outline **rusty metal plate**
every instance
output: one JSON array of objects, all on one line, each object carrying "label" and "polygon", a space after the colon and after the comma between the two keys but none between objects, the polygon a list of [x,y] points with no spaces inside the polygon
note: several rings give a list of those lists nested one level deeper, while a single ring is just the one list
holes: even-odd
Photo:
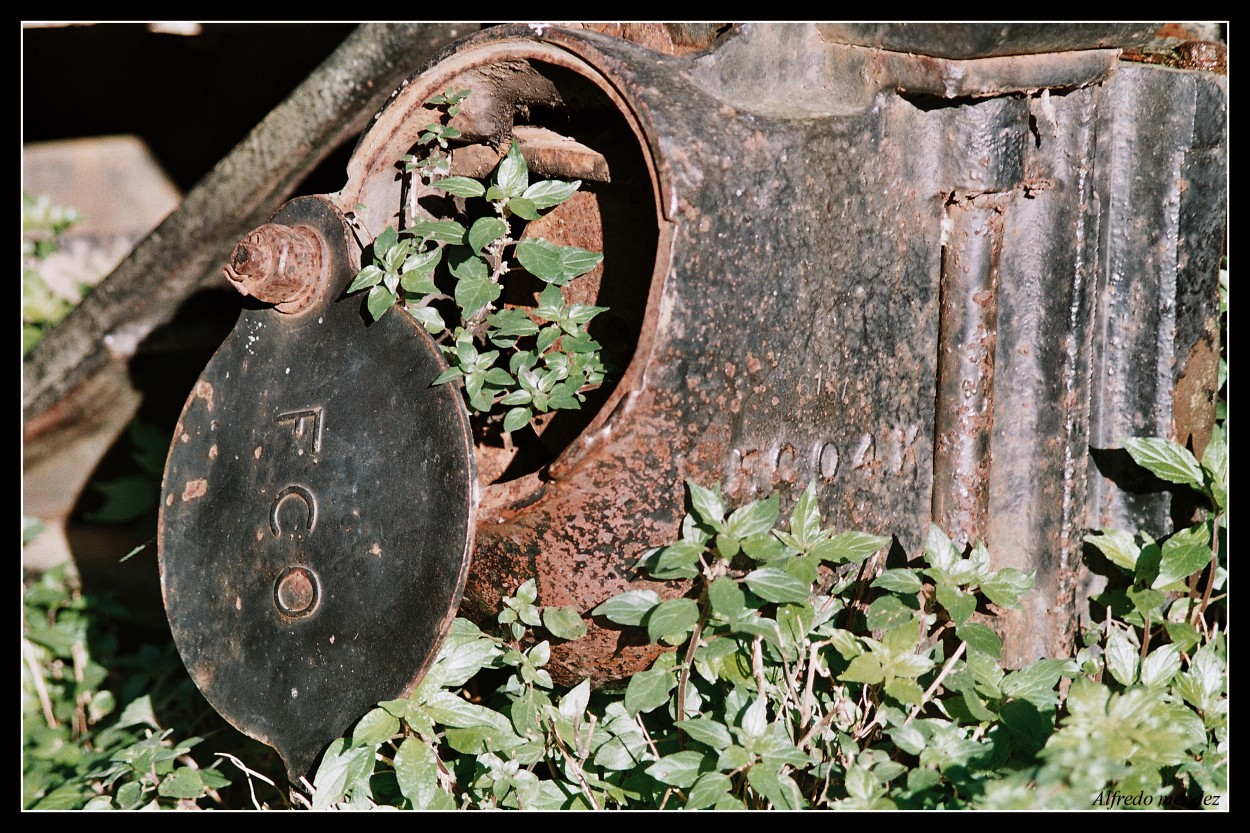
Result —
[{"label": "rusty metal plate", "polygon": [[238,729],[278,749],[293,779],[309,770],[322,749],[378,701],[401,696],[412,688],[431,662],[459,603],[469,562],[476,503],[475,466],[466,410],[453,386],[430,387],[445,366],[435,345],[413,319],[397,311],[369,324],[358,295],[341,295],[352,274],[347,230],[339,214],[321,198],[304,198],[287,204],[273,222],[314,230],[322,242],[322,297],[295,316],[269,308],[248,309],[207,367],[183,411],[166,466],[159,535],[162,588],[173,635],[185,663],[209,702]]}]

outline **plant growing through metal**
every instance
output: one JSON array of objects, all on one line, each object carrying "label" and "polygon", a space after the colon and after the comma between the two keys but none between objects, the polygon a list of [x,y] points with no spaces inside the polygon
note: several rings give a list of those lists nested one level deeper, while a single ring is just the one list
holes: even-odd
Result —
[{"label": "plant growing through metal", "polygon": [[[555,245],[540,237],[520,238],[521,225],[572,197],[582,181],[530,180],[529,169],[515,139],[487,182],[450,174],[449,142],[461,134],[448,123],[469,91],[450,90],[429,100],[444,116],[426,127],[417,141],[422,151],[400,160],[408,179],[401,228],[386,228],[372,242],[372,262],[363,268],[348,287],[348,293],[368,289],[366,308],[375,321],[398,304],[437,338],[450,367],[434,383],[461,382],[469,409],[501,422],[504,432],[516,431],[550,410],[580,408],[586,392],[602,383],[607,370],[600,356],[601,345],[588,335],[587,326],[605,308],[578,303],[567,304],[560,288],[599,265],[603,256],[577,247]],[[545,284],[533,307],[499,305],[507,275],[519,267]],[[447,194],[462,220],[418,218],[417,195],[432,192]]]}]

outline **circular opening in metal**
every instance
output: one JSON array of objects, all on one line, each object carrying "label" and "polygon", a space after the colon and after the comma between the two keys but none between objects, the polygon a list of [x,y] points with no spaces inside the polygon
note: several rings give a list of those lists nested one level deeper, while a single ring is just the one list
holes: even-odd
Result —
[{"label": "circular opening in metal", "polygon": [[[523,42],[496,45],[456,57],[464,69],[431,73],[414,86],[439,92],[450,89],[471,91],[450,123],[460,134],[449,142],[450,174],[486,181],[514,139],[528,163],[531,179],[580,180],[578,193],[539,218],[511,229],[515,240],[538,236],[558,246],[573,246],[603,254],[603,263],[561,288],[567,302],[608,308],[589,323],[588,334],[602,346],[602,357],[612,370],[602,386],[587,392],[580,408],[546,412],[522,429],[505,434],[498,421],[477,421],[474,438],[479,478],[484,485],[508,483],[536,473],[557,459],[617,398],[616,389],[633,360],[644,331],[660,239],[659,204],[649,151],[645,149],[633,116],[604,77],[572,55],[546,45]],[[468,224],[464,201],[414,181],[399,159],[424,152],[413,126],[439,118],[433,107],[399,108],[405,114],[403,122],[380,119],[369,144],[372,173],[355,193],[369,227],[381,227],[409,215],[413,221],[455,219]],[[538,308],[537,297],[545,285],[510,261],[512,267],[497,306],[521,310]],[[450,299],[433,302],[448,322],[459,316],[454,303]]]}]

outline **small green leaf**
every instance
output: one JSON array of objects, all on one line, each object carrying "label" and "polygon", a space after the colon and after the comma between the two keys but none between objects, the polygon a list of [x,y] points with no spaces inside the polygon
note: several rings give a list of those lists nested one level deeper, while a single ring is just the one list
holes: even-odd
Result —
[{"label": "small green leaf", "polygon": [[1119,529],[1104,528],[1099,535],[1088,535],[1084,537],[1084,541],[1095,546],[1114,564],[1132,573],[1134,569],[1141,550],[1130,533]]},{"label": "small green leaf", "polygon": [[704,753],[691,750],[687,750],[668,755],[655,762],[645,770],[647,774],[664,784],[681,788],[687,788],[693,785],[704,768],[710,768],[710,763]]},{"label": "small green leaf", "polygon": [[872,587],[879,587],[899,593],[910,594],[919,593],[924,586],[916,570],[898,568],[883,571],[873,583]]},{"label": "small green leaf", "polygon": [[562,271],[568,281],[592,270],[602,262],[604,256],[600,253],[595,253],[578,247],[566,246],[560,249]]},{"label": "small green leaf", "polygon": [[496,217],[482,217],[475,221],[468,231],[467,239],[470,249],[475,252],[480,252],[496,240],[504,236],[508,230],[508,226],[503,220]]},{"label": "small green leaf", "polygon": [[150,696],[145,694],[127,704],[118,719],[116,726],[122,728],[137,725],[145,725],[153,729],[159,729],[152,706]]},{"label": "small green leaf", "polygon": [[1205,523],[1201,523],[1175,533],[1163,545],[1158,575],[1150,586],[1155,589],[1163,589],[1173,584],[1185,581],[1189,576],[1210,564],[1212,560],[1212,551],[1210,545],[1210,527]]},{"label": "small green leaf", "polygon": [[716,766],[718,770],[726,771],[739,770],[751,762],[751,756],[742,746],[731,746],[723,751],[718,758]]},{"label": "small green leaf", "polygon": [[764,735],[768,725],[767,700],[763,695],[754,699],[742,715],[740,724],[746,738],[758,738]]},{"label": "small green leaf", "polygon": [[1107,640],[1105,655],[1108,670],[1121,685],[1130,686],[1136,681],[1138,668],[1139,655],[1138,649],[1120,630],[1116,629],[1111,632]]},{"label": "small green leaf", "polygon": [[725,576],[718,576],[708,587],[708,597],[714,613],[728,620],[732,620],[742,612],[746,604],[746,599],[745,595],[735,580]]},{"label": "small green leaf", "polygon": [[1035,570],[1027,573],[1016,568],[1007,567],[999,570],[980,582],[980,590],[990,601],[1001,607],[1014,608],[1019,606],[1019,599],[1033,587],[1035,580]]},{"label": "small green leaf", "polygon": [[464,374],[462,369],[458,367],[450,367],[442,372],[430,385],[435,386],[443,384],[462,377]]},{"label": "small green leaf", "polygon": [[373,320],[378,321],[397,301],[397,295],[382,285],[378,285],[371,288],[366,299],[366,307]]},{"label": "small green leaf", "polygon": [[926,742],[923,733],[913,726],[899,726],[886,729],[887,733],[898,748],[909,754],[918,755],[925,748]]},{"label": "small green leaf", "polygon": [[1227,507],[1228,449],[1226,431],[1224,426],[1217,425],[1203,453],[1201,462],[1204,469],[1210,476],[1212,494],[1215,500],[1217,511],[1223,511]]},{"label": "small green leaf", "polygon": [[666,600],[652,610],[646,620],[649,638],[657,642],[661,640],[674,644],[684,639],[685,635],[698,622],[699,612],[697,603],[688,597]]},{"label": "small green leaf", "polygon": [[1186,448],[1173,442],[1156,438],[1126,438],[1121,440],[1121,444],[1138,464],[1161,479],[1169,482],[1189,485],[1201,489],[1204,481],[1200,464]]},{"label": "small green leaf", "polygon": [[161,780],[158,789],[158,794],[164,797],[183,799],[195,799],[200,797],[204,794],[205,786],[198,770],[184,766],[176,769]]},{"label": "small green leaf", "polygon": [[478,197],[483,195],[486,189],[483,184],[471,178],[462,176],[452,176],[430,183],[432,187],[438,188],[454,195],[466,197]]},{"label": "small green leaf", "polygon": [[454,295],[456,301],[466,318],[471,318],[484,307],[498,299],[502,291],[500,286],[487,278],[479,279],[465,279],[460,281],[455,288]]},{"label": "small green leaf", "polygon": [[804,803],[798,786],[792,778],[782,774],[774,767],[760,763],[752,766],[747,772],[748,783],[761,795],[771,803],[776,810],[796,810],[803,809]]},{"label": "small green leaf", "polygon": [[398,242],[398,231],[392,227],[386,227],[375,239],[373,245],[373,254],[376,259],[382,259]]},{"label": "small green leaf", "polygon": [[1001,654],[1001,641],[995,632],[988,626],[980,623],[966,622],[956,628],[956,634],[958,638],[968,643],[969,648],[998,659]]},{"label": "small green leaf", "polygon": [[806,602],[810,594],[810,586],[781,569],[765,567],[751,572],[744,579],[753,593],[770,602]]},{"label": "small green leaf", "polygon": [[669,694],[676,682],[670,670],[665,668],[656,668],[640,672],[631,677],[627,686],[624,701],[625,709],[631,716],[650,711],[668,703]]},{"label": "small green leaf", "polygon": [[570,182],[555,180],[544,180],[531,184],[521,196],[530,202],[536,209],[540,210],[552,207],[565,201],[577,191],[581,184],[581,179]]},{"label": "small green leaf", "polygon": [[901,703],[907,705],[919,705],[923,700],[923,691],[914,680],[900,676],[887,681],[884,687],[885,692]]},{"label": "small green leaf", "polygon": [[1125,592],[1136,611],[1144,616],[1148,614],[1153,617],[1167,600],[1167,595],[1162,591],[1151,589],[1139,589],[1135,587],[1128,587]]},{"label": "small green leaf", "polygon": [[866,612],[866,622],[870,630],[881,630],[892,629],[900,625],[911,621],[916,615],[916,610],[907,604],[898,596],[889,595],[880,597],[870,604]]},{"label": "small green leaf", "polygon": [[502,650],[492,638],[482,637],[466,640],[457,644],[449,637],[438,660],[438,668],[441,673],[441,685],[451,688],[463,685],[483,668],[493,666],[494,660],[502,654]]},{"label": "small green leaf", "polygon": [[1165,626],[1170,640],[1183,652],[1188,652],[1202,641],[1201,636],[1195,627],[1187,622],[1166,622]]},{"label": "small green leaf", "polygon": [[538,327],[523,310],[515,309],[502,309],[490,315],[488,322],[499,334],[504,335],[522,337],[537,334]]},{"label": "small green leaf", "polygon": [[801,549],[805,549],[820,540],[820,512],[815,489],[815,482],[813,479],[800,495],[791,513],[790,520],[790,532]]},{"label": "small green leaf", "polygon": [[509,410],[505,415],[503,423],[503,430],[508,433],[517,431],[528,425],[534,415],[529,408],[523,407],[516,407]]},{"label": "small green leaf", "polygon": [[375,747],[399,733],[400,729],[400,721],[382,708],[374,708],[359,720],[352,733],[352,745]]},{"label": "small green leaf", "polygon": [[465,227],[456,221],[447,220],[439,221],[425,221],[415,224],[410,231],[414,237],[420,240],[429,240],[460,245],[465,244],[466,231]]},{"label": "small green leaf", "polygon": [[939,570],[949,570],[961,558],[950,540],[940,528],[931,524],[925,547],[925,557],[930,566]]},{"label": "small green leaf", "polygon": [[878,536],[856,531],[849,531],[840,534],[812,548],[811,552],[824,560],[838,563],[847,562],[859,564],[891,542],[888,536]]},{"label": "small green leaf", "polygon": [[681,578],[692,578],[698,574],[699,559],[704,551],[704,546],[683,540],[659,551],[650,570],[652,576],[660,579]]},{"label": "small green leaf", "polygon": [[687,733],[692,739],[705,744],[718,751],[728,748],[732,743],[732,738],[727,727],[723,724],[713,719],[704,717],[686,719],[675,724],[681,729]]},{"label": "small green leaf", "polygon": [[370,265],[361,270],[347,288],[346,293],[350,294],[365,288],[371,287],[381,283],[386,274],[384,270],[374,265]]},{"label": "small green leaf", "polygon": [[776,523],[779,511],[779,498],[775,495],[764,500],[753,501],[731,513],[727,522],[727,527],[730,534],[739,539],[745,539],[749,537],[768,533]]},{"label": "small green leaf", "polygon": [[509,212],[526,220],[535,220],[539,218],[539,212],[536,206],[529,200],[522,197],[519,197],[508,200],[507,205]]},{"label": "small green leaf", "polygon": [[587,632],[586,626],[576,608],[567,606],[559,607],[549,607],[543,608],[542,616],[543,625],[552,635],[564,640],[576,640]]},{"label": "small green leaf", "polygon": [[689,491],[691,507],[697,518],[705,524],[715,529],[720,529],[723,522],[726,510],[719,489],[707,489],[691,480],[687,480],[686,484]]},{"label": "small green leaf", "polygon": [[585,712],[589,704],[590,688],[589,679],[585,679],[561,698],[559,709],[561,716],[570,719],[579,719]]},{"label": "small green leaf", "polygon": [[313,810],[324,810],[337,803],[371,770],[374,759],[374,750],[370,747],[348,747],[346,739],[338,739],[330,744],[325,753],[313,779],[314,791],[312,806]]},{"label": "small green leaf", "polygon": [[1140,669],[1141,682],[1147,687],[1156,688],[1167,685],[1181,668],[1180,649],[1177,644],[1167,644],[1155,649],[1141,662]]},{"label": "small green leaf", "polygon": [[840,676],[841,680],[849,682],[858,682],[866,684],[874,684],[881,683],[885,677],[884,669],[880,659],[875,653],[864,653],[852,659],[849,666]]},{"label": "small green leaf", "polygon": [[411,736],[404,739],[394,759],[395,773],[400,791],[416,810],[427,809],[437,790],[438,763],[436,755],[429,745],[417,738]]},{"label": "small green leaf", "polygon": [[508,199],[521,196],[528,186],[528,166],[520,151],[518,142],[513,139],[508,152],[500,162],[494,173],[493,182]]},{"label": "small green leaf", "polygon": [[657,593],[651,590],[631,590],[617,595],[600,604],[590,612],[595,616],[604,616],[614,623],[629,626],[640,626],[644,619],[661,601]]},{"label": "small green leaf", "polygon": [[489,384],[502,388],[506,388],[513,385],[517,382],[504,368],[492,367],[485,372],[484,377],[485,383]]},{"label": "small green leaf", "polygon": [[947,611],[951,619],[958,625],[966,621],[976,609],[976,598],[971,594],[965,592],[947,583],[939,581],[936,587],[936,599]]},{"label": "small green leaf", "polygon": [[528,238],[516,243],[515,252],[517,259],[528,272],[538,278],[549,283],[559,281],[563,276],[563,266],[559,248],[545,240],[540,238]]},{"label": "small green leaf", "polygon": [[[1057,702],[1055,688],[1061,676],[1074,665],[1071,660],[1049,659],[1040,659],[1017,671],[1012,672],[1002,677],[999,686],[1004,696],[1025,699],[1040,705]],[[991,664],[991,669],[998,670]]]},{"label": "small green leaf", "polygon": [[700,775],[688,792],[686,808],[691,810],[707,808],[714,805],[723,798],[727,796],[732,786],[732,781],[728,775],[720,772],[707,772]]},{"label": "small green leaf", "polygon": [[535,348],[539,353],[543,353],[549,349],[560,337],[561,331],[559,327],[554,325],[550,325],[540,329],[536,341]]}]

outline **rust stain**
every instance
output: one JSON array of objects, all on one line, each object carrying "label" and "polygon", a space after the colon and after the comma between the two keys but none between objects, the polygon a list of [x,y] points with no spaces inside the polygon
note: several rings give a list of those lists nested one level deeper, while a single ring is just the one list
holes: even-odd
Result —
[{"label": "rust stain", "polygon": [[206,479],[199,479],[186,482],[182,496],[182,501],[186,502],[202,496],[206,494],[208,483]]},{"label": "rust stain", "polygon": [[213,387],[208,381],[201,379],[196,384],[194,390],[194,395],[204,400],[207,410],[211,413],[214,407],[214,391]]},{"label": "rust stain", "polygon": [[1193,453],[1200,458],[1212,434],[1215,414],[1215,398],[1218,375],[1218,353],[1209,334],[1214,325],[1212,321],[1208,327],[1208,335],[1198,340],[1191,349],[1177,378],[1173,396],[1173,412],[1172,439],[1184,446],[1192,442]]}]

